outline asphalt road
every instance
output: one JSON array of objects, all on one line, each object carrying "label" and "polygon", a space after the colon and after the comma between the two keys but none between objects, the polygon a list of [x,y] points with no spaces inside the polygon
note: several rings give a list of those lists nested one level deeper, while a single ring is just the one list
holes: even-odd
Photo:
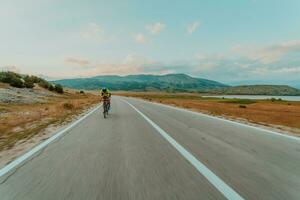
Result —
[{"label": "asphalt road", "polygon": [[[106,199],[226,199],[226,189],[220,184],[220,180],[241,198],[248,199],[274,199],[283,200],[300,199],[300,140],[281,136],[257,129],[205,116],[139,100],[126,98],[114,97],[112,103],[112,109],[108,118],[104,120],[100,109],[95,112],[26,162],[11,171],[0,179],[0,200],[21,199],[19,200],[62,199]],[[218,181],[203,169],[199,171],[196,166],[198,161],[207,167],[218,179]],[[191,154],[179,152],[182,147],[186,151]],[[194,163],[188,159],[195,159]],[[181,146],[176,149],[176,144]]]}]

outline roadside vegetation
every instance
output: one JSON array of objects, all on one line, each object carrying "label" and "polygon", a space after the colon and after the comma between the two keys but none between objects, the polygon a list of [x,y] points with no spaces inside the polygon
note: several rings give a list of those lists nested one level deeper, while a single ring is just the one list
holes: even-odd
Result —
[{"label": "roadside vegetation", "polygon": [[232,99],[207,97],[203,97],[198,94],[186,93],[182,93],[138,92],[119,92],[118,95],[141,98],[145,100],[167,104],[189,109],[213,115],[220,116],[231,119],[259,124],[279,129],[300,135],[300,102],[286,101],[279,99],[258,100],[246,99]]},{"label": "roadside vegetation", "polygon": [[96,95],[89,92],[72,90],[63,88],[59,85],[54,85],[42,79],[35,76],[21,75],[11,72],[1,72],[0,75],[0,143],[0,151],[11,149],[13,147],[17,144],[23,143],[37,135],[45,134],[45,130],[49,127],[59,127],[72,119],[87,109],[99,102],[99,97]]},{"label": "roadside vegetation", "polygon": [[37,77],[38,76],[23,75],[13,72],[7,71],[9,72],[0,72],[0,82],[9,84],[10,86],[20,88],[32,88],[37,84],[42,87],[49,90],[50,91],[54,91],[58,93],[63,93],[63,89],[62,85],[58,84],[54,84],[49,82],[44,79]]},{"label": "roadside vegetation", "polygon": [[292,96],[296,96],[300,95],[300,90],[286,85],[245,85],[243,86],[239,86],[227,87],[210,90],[209,93],[215,94],[232,95],[266,95],[283,96],[288,95]]}]

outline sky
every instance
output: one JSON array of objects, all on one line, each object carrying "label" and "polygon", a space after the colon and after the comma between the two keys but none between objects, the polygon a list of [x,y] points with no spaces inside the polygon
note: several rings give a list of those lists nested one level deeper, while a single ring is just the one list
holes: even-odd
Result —
[{"label": "sky", "polygon": [[12,70],[22,73],[40,75],[47,77],[58,78],[86,77],[110,74],[122,75],[133,74],[152,74],[185,73],[192,76],[215,80],[229,84],[251,84],[258,83],[300,85],[300,0],[173,0],[153,0],[149,1],[135,0],[19,0],[0,0],[0,70]]}]

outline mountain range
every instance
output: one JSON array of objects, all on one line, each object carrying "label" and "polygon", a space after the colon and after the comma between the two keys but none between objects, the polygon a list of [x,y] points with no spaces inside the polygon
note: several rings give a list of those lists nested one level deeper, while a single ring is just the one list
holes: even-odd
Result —
[{"label": "mountain range", "polygon": [[52,82],[60,84],[66,87],[78,89],[93,90],[100,89],[107,86],[110,90],[135,91],[156,91],[179,92],[203,92],[215,94],[230,94],[265,95],[300,95],[300,90],[286,85],[254,85],[232,86],[227,85],[216,81],[205,79],[192,77],[185,74],[177,74],[155,75],[148,75],[143,74],[139,75],[117,76],[116,75],[98,76],[88,78],[81,78],[57,80]]},{"label": "mountain range", "polygon": [[67,87],[79,89],[89,89],[87,90],[99,89],[103,87],[106,87],[112,90],[138,91],[161,91],[159,90],[168,91],[206,91],[211,89],[215,89],[227,87],[225,84],[210,80],[206,79],[192,77],[185,74],[178,74],[156,75],[146,75],[142,74],[142,75],[114,76],[116,75],[104,76],[99,76],[88,78],[83,78],[69,79],[59,80],[53,81]]}]

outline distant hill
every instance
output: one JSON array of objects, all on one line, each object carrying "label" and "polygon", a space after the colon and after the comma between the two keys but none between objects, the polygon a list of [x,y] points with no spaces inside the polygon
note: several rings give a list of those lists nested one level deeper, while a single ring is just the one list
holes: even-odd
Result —
[{"label": "distant hill", "polygon": [[67,79],[52,81],[67,87],[79,89],[88,89],[92,90],[94,89],[98,89],[102,87],[106,87],[112,90],[138,91],[157,91],[161,90],[166,91],[206,91],[212,89],[222,88],[227,87],[226,85],[215,81],[204,79],[191,77],[187,75],[183,74],[169,74],[165,75],[139,75],[117,76],[99,76],[88,78]]},{"label": "distant hill", "polygon": [[224,88],[216,89],[209,91],[210,93],[217,94],[236,95],[269,95],[288,96],[288,95],[293,96],[300,95],[300,90],[286,85],[245,85],[243,86],[237,86]]}]

